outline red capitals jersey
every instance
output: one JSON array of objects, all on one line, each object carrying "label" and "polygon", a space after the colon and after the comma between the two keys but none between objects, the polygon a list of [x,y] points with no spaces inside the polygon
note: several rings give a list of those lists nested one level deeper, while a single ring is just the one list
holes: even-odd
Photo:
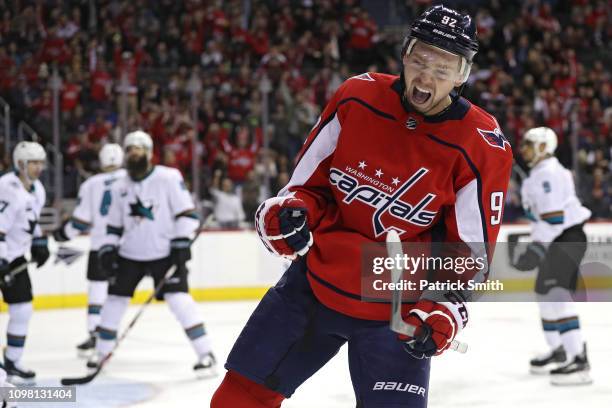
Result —
[{"label": "red capitals jersey", "polygon": [[426,117],[410,109],[402,100],[403,87],[398,76],[367,73],[349,79],[336,91],[303,146],[290,181],[278,195],[283,196],[292,194],[306,203],[309,225],[314,237],[314,244],[307,254],[308,278],[316,297],[325,305],[337,311],[354,317],[373,320],[389,320],[390,304],[361,302],[361,252],[363,244],[385,241],[386,233],[391,229],[398,231],[403,242],[431,242],[433,229],[445,231],[442,242],[495,243],[498,234],[512,163],[511,146],[501,132],[495,118],[463,98],[455,96],[451,105],[439,114]]}]

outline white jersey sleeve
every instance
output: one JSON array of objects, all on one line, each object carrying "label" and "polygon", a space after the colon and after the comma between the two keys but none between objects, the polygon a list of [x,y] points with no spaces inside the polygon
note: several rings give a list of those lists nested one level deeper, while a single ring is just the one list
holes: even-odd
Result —
[{"label": "white jersey sleeve", "polygon": [[43,236],[42,230],[38,221],[40,219],[46,200],[46,192],[44,187],[42,183],[38,180],[36,180],[33,185],[34,187],[31,193],[32,197],[32,208],[35,213],[36,221],[36,226],[32,237],[39,237]]},{"label": "white jersey sleeve", "polygon": [[73,211],[72,220],[83,224],[76,228],[86,231],[92,223],[93,219],[93,202],[91,194],[93,181],[95,176],[89,178],[82,183],[79,189],[77,201],[77,205]]},{"label": "white jersey sleeve", "polygon": [[84,182],[81,186],[79,192],[78,204],[74,211],[70,222],[65,228],[66,235],[71,238],[79,234],[89,232],[91,239],[91,250],[96,251],[101,247],[106,231],[107,218],[113,198],[112,191],[113,184],[118,180],[125,177],[126,173],[124,169],[120,169],[109,173],[103,173],[95,175]]},{"label": "white jersey sleeve", "polygon": [[3,181],[0,177],[0,259],[9,260],[7,240],[9,239],[8,234],[16,220],[19,218],[19,213],[22,206],[18,197],[14,197],[14,192],[6,184],[1,182]]},{"label": "white jersey sleeve", "polygon": [[190,193],[186,187],[182,175],[178,170],[172,169],[169,175],[170,181],[169,185],[170,195],[170,206],[175,219],[175,225],[173,238],[183,238],[190,237],[199,226],[199,218],[195,210],[195,206]]},{"label": "white jersey sleeve", "polygon": [[526,215],[532,222],[532,239],[546,244],[551,242],[568,228],[582,223],[590,218],[591,212],[582,206],[576,195],[572,174],[559,163],[557,159],[553,157],[540,162],[531,171],[529,176],[523,183],[521,190],[522,200]]},{"label": "white jersey sleeve", "polygon": [[104,231],[100,238],[100,243],[99,247],[106,245],[111,245],[118,246],[124,231],[124,218],[123,214],[124,208],[121,201],[124,194],[125,184],[126,178],[123,178],[113,185],[108,193],[110,201],[108,206]]},{"label": "white jersey sleeve", "polygon": [[26,190],[18,176],[11,172],[0,177],[0,233],[2,237],[0,241],[0,256],[10,262],[17,258],[25,255],[30,249],[33,238],[43,236],[38,222],[46,197],[44,188],[40,182],[36,181],[30,191]]},{"label": "white jersey sleeve", "polygon": [[188,211],[191,211],[195,208],[193,200],[189,191],[186,187],[181,173],[175,169],[170,169],[168,177],[168,184],[170,203],[171,210],[175,216]]}]

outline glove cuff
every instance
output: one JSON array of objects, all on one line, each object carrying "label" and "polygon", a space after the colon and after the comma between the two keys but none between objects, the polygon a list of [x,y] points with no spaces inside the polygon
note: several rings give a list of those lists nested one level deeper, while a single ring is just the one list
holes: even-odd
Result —
[{"label": "glove cuff", "polygon": [[175,238],[170,241],[170,247],[173,249],[182,249],[189,248],[191,245],[191,240],[188,238],[183,237],[179,238]]},{"label": "glove cuff", "polygon": [[39,237],[33,238],[31,246],[36,247],[46,247],[48,243],[48,240],[46,236],[44,237]]},{"label": "glove cuff", "polygon": [[117,247],[113,245],[108,244],[103,246],[98,250],[98,255],[99,257],[106,253],[114,251],[116,251]]}]

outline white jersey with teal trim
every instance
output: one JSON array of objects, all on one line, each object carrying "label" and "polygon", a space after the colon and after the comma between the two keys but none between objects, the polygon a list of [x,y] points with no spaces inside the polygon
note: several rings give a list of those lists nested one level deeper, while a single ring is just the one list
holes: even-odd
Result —
[{"label": "white jersey with teal trim", "polygon": [[[156,165],[147,176],[137,182],[126,176],[114,184],[112,192],[112,201],[109,209],[107,233],[105,237],[105,244],[119,245],[119,254],[125,258],[137,261],[148,261],[160,259],[168,256],[170,252],[170,240],[177,237],[175,226],[177,222],[176,216],[195,208],[191,195],[185,186],[181,173],[177,169]],[[118,233],[108,233],[114,230]]]},{"label": "white jersey with teal trim", "polygon": [[91,239],[90,250],[97,251],[100,247],[106,234],[106,228],[107,218],[112,199],[111,189],[114,183],[127,175],[125,169],[118,169],[111,172],[97,174],[87,179],[80,187],[78,195],[78,203],[73,213],[71,223],[74,228],[83,232],[89,231]]},{"label": "white jersey with teal trim", "polygon": [[532,240],[546,244],[551,242],[568,228],[582,223],[590,218],[591,212],[581,204],[576,195],[574,182],[571,172],[562,166],[556,157],[551,157],[541,161],[531,169],[529,176],[524,180],[521,189],[522,201],[525,212],[532,222]]},{"label": "white jersey with teal trim", "polygon": [[36,180],[28,192],[16,173],[11,172],[0,177],[0,233],[3,237],[3,241],[0,241],[0,257],[10,262],[19,257],[23,256],[29,252],[33,237],[38,237],[42,235],[38,222],[46,197],[45,189],[40,181]]}]

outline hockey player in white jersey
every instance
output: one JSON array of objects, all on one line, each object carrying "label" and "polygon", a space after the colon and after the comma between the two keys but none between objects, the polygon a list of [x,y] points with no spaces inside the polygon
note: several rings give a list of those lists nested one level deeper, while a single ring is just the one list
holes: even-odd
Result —
[{"label": "hockey player in white jersey", "polygon": [[577,197],[571,172],[563,167],[553,154],[557,146],[557,136],[551,128],[540,127],[527,130],[520,148],[521,155],[531,168],[529,176],[522,182],[521,195],[525,212],[532,222],[532,243],[514,264],[517,269],[526,271],[538,268],[535,291],[537,295],[544,333],[550,350],[545,354],[530,361],[532,374],[551,374],[551,383],[557,385],[586,384],[591,382],[585,344],[582,338],[577,310],[573,298],[579,277],[579,266],[587,247],[583,224],[590,218],[591,212],[582,205]]},{"label": "hockey player in white jersey", "polygon": [[23,352],[32,311],[32,290],[30,278],[27,270],[28,262],[25,257],[29,250],[32,262],[41,267],[49,257],[47,238],[43,235],[38,222],[46,197],[44,187],[38,179],[45,166],[46,154],[42,146],[34,142],[21,141],[15,148],[13,154],[14,171],[0,177],[0,278],[0,287],[4,300],[8,305],[9,322],[7,328],[7,345],[4,351],[4,362],[3,367],[9,377],[18,378],[28,381],[33,380],[35,376],[34,372],[21,366],[20,362]]},{"label": "hockey player in white jersey", "polygon": [[[109,209],[107,231],[98,254],[102,268],[109,272],[108,296],[102,308],[100,323],[97,330],[96,358],[100,359],[112,350],[120,322],[137,285],[146,274],[152,276],[156,285],[173,265],[177,267],[175,272],[161,288],[158,299],[166,301],[189,338],[198,358],[194,368],[198,374],[208,372],[216,363],[202,319],[198,315],[196,304],[188,292],[188,287],[186,262],[191,258],[190,239],[197,231],[199,224],[193,201],[178,170],[151,163],[153,144],[150,136],[141,130],[127,134],[124,143],[128,176],[117,181],[112,188],[113,199]],[[96,361],[89,360],[88,366],[95,369]]]},{"label": "hockey player in white jersey", "polygon": [[106,221],[112,198],[111,189],[115,181],[126,176],[126,171],[122,167],[124,154],[121,145],[110,143],[103,146],[99,153],[99,157],[102,173],[90,177],[80,186],[77,203],[72,215],[62,226],[53,233],[54,239],[58,242],[66,242],[81,234],[89,233],[91,239],[87,270],[88,290],[87,326],[89,335],[88,339],[77,346],[79,353],[84,354],[95,349],[95,330],[99,323],[101,307],[107,295],[107,275],[99,266],[98,257],[98,251],[106,234]]}]

